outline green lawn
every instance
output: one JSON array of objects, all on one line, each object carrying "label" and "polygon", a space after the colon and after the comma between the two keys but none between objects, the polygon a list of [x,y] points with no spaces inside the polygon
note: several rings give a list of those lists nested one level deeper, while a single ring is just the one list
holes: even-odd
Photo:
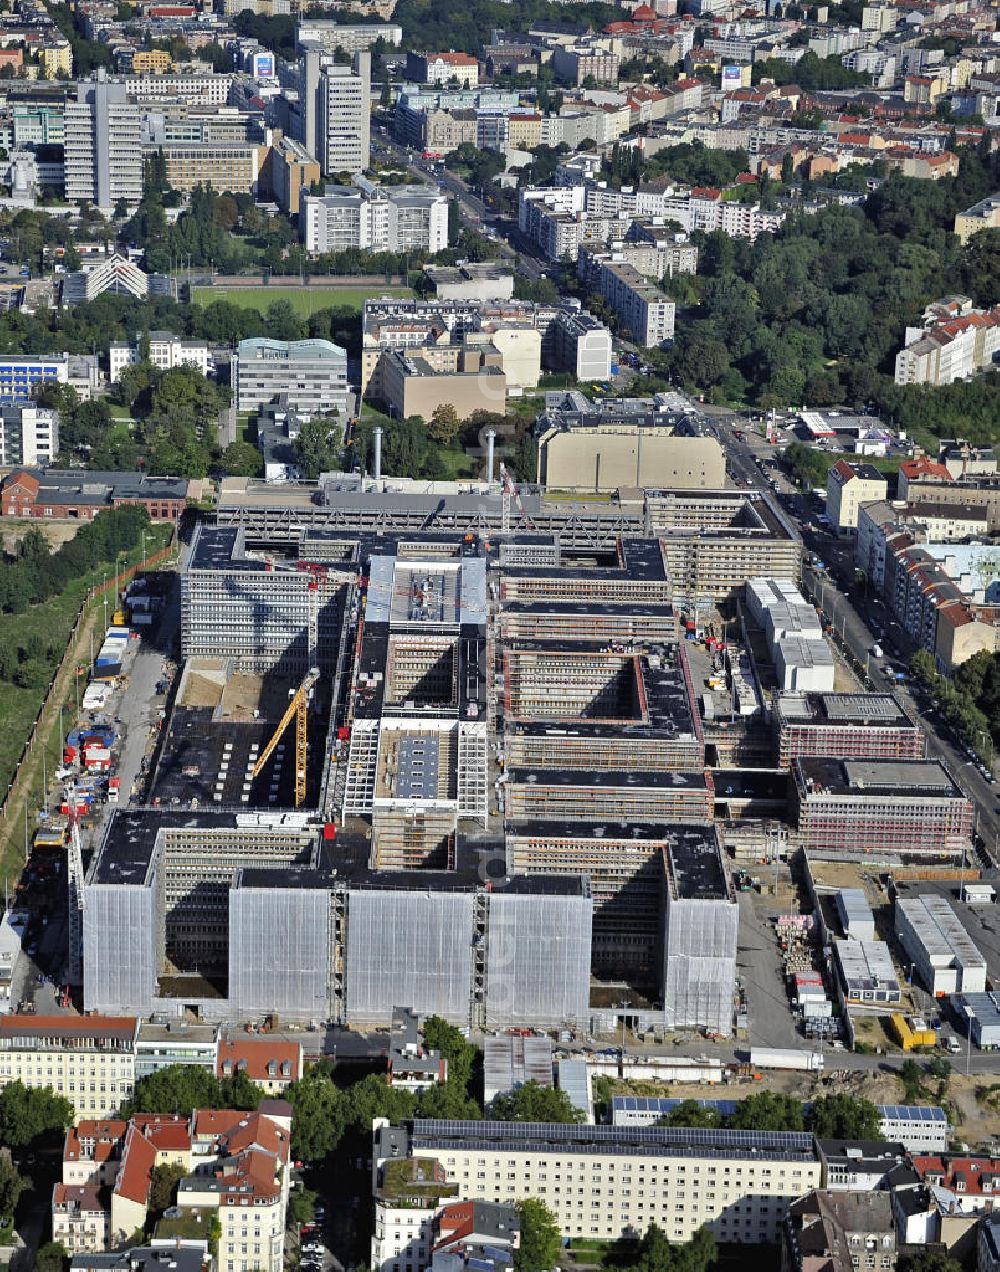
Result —
[{"label": "green lawn", "polygon": [[341,307],[349,307],[360,310],[365,299],[385,295],[412,298],[412,290],[405,287],[389,286],[374,277],[369,285],[343,287],[312,285],[302,288],[271,286],[231,288],[221,286],[193,288],[192,300],[194,304],[208,305],[216,301],[225,301],[240,307],[259,310],[263,315],[271,304],[280,301],[288,301],[299,316],[306,317],[321,309]]}]

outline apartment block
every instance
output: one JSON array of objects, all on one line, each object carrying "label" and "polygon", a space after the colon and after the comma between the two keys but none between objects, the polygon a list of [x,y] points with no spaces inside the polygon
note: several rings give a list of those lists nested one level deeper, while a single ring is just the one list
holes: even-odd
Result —
[{"label": "apartment block", "polygon": [[[208,342],[184,340],[165,330],[157,330],[148,333],[148,361],[162,371],[186,365],[196,368],[202,375],[207,376],[209,368]],[[141,351],[139,337],[130,342],[112,342],[109,347],[109,379],[111,383],[117,382],[126,366],[135,365],[139,360]]]},{"label": "apartment block", "polygon": [[828,852],[854,858],[906,855],[953,857],[968,850],[972,829],[973,805],[937,760],[847,760],[796,758],[792,763],[794,814],[802,844],[808,851]]},{"label": "apartment block", "polygon": [[559,312],[551,325],[549,338],[553,361],[556,366],[569,370],[578,380],[604,382],[610,378],[613,340],[610,331],[588,311],[577,309],[566,309]]},{"label": "apartment block", "polygon": [[302,199],[301,232],[307,251],[319,253],[338,252],[353,249],[399,252],[420,251],[436,254],[448,247],[448,199],[434,188],[406,187],[384,189],[363,180],[353,187],[328,187],[324,196],[305,194]]},{"label": "apartment block", "polygon": [[379,40],[384,40],[390,46],[398,48],[402,41],[402,28],[397,24],[382,22],[347,24],[319,17],[309,17],[300,19],[296,28],[296,43],[299,48],[315,43],[331,54],[340,49],[350,54],[369,49]]},{"label": "apartment block", "polygon": [[133,1092],[135,1078],[135,1040],[138,1022],[135,1017],[94,1015],[85,1017],[18,1015],[0,1015],[0,1087],[16,1081],[33,1088],[50,1087],[73,1105],[75,1120],[112,1117]]},{"label": "apartment block", "polygon": [[[132,102],[179,101],[192,105],[223,107],[228,104],[236,76],[226,73],[196,74],[177,73],[173,74],[137,74],[125,76],[121,82],[128,98]],[[138,121],[140,112],[132,110]]]},{"label": "apartment block", "polygon": [[271,192],[280,209],[290,216],[298,216],[300,212],[302,195],[321,179],[320,165],[301,143],[289,137],[284,137],[272,146],[269,158],[269,172]]},{"label": "apartment block", "polygon": [[863,503],[886,499],[888,486],[887,479],[870,464],[853,464],[841,459],[831,467],[827,479],[826,513],[838,533],[857,531],[859,510]]},{"label": "apartment block", "polygon": [[567,47],[556,47],[553,51],[552,66],[557,78],[564,83],[580,87],[587,79],[602,83],[618,84],[619,58],[617,54],[599,45],[578,44]]},{"label": "apartment block", "polygon": [[235,404],[238,412],[255,412],[282,394],[289,407],[301,412],[323,414],[344,413],[347,401],[346,350],[326,340],[279,341],[261,337],[241,341],[233,358],[232,376],[235,388]]},{"label": "apartment block", "polygon": [[672,343],[674,332],[675,305],[664,293],[654,286],[632,266],[612,260],[600,260],[596,270],[596,287],[617,314],[622,331],[642,346],[663,347]]},{"label": "apartment block", "polygon": [[13,467],[20,465],[46,467],[53,463],[59,451],[59,416],[56,411],[23,403],[0,405],[0,464]]},{"label": "apartment block", "polygon": [[404,1131],[376,1123],[373,1158],[375,1171],[381,1173],[393,1153],[440,1164],[448,1180],[457,1183],[465,1196],[502,1204],[536,1196],[551,1208],[564,1236],[613,1241],[626,1234],[642,1233],[655,1221],[672,1243],[687,1242],[701,1226],[707,1226],[721,1242],[749,1245],[777,1240],[790,1203],[821,1183],[821,1162],[809,1134],[549,1124],[419,1121]]},{"label": "apartment block", "polygon": [[1000,352],[1000,307],[977,311],[967,297],[953,297],[930,306],[925,310],[923,327],[907,327],[903,349],[897,354],[895,364],[895,382],[901,385],[912,384],[947,385],[993,367]]},{"label": "apartment block", "polygon": [[954,231],[964,246],[973,235],[984,229],[1000,228],[1000,192],[986,197],[965,211],[956,213],[954,221]]}]

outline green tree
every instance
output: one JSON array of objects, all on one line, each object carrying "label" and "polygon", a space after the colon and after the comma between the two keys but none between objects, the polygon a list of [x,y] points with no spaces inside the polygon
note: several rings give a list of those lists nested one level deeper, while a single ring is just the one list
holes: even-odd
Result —
[{"label": "green tree", "polygon": [[297,1159],[312,1163],[326,1158],[339,1144],[348,1124],[349,1107],[346,1095],[326,1076],[310,1068],[302,1079],[290,1085],[285,1095],[294,1110],[292,1140],[292,1152]]},{"label": "green tree", "polygon": [[19,1079],[0,1089],[0,1143],[12,1149],[23,1148],[55,1132],[60,1132],[73,1123],[74,1115],[73,1106],[49,1087],[27,1088]]},{"label": "green tree", "polygon": [[433,411],[428,428],[428,434],[434,440],[446,446],[452,446],[457,439],[461,425],[456,409],[451,403],[441,403]]},{"label": "green tree", "polygon": [[813,1103],[809,1121],[810,1129],[818,1138],[843,1139],[878,1140],[883,1138],[880,1128],[881,1117],[877,1106],[865,1099],[857,1099],[844,1093],[818,1097]]},{"label": "green tree", "polygon": [[315,480],[321,472],[340,470],[344,427],[338,417],[316,417],[302,423],[299,434],[292,443],[293,456],[304,477]]},{"label": "green tree", "polygon": [[722,1124],[718,1110],[695,1099],[685,1099],[661,1118],[659,1124],[663,1126],[680,1127],[717,1128]]},{"label": "green tree", "polygon": [[477,1052],[476,1048],[466,1040],[460,1029],[435,1014],[426,1018],[423,1023],[423,1039],[426,1047],[439,1052],[448,1063],[447,1082],[457,1084],[463,1091],[468,1089]]},{"label": "green tree", "polygon": [[514,1265],[517,1272],[549,1272],[556,1265],[562,1245],[562,1239],[556,1218],[543,1201],[537,1198],[525,1198],[517,1203],[520,1225],[520,1244],[515,1252]]},{"label": "green tree", "polygon": [[537,1081],[531,1080],[513,1092],[497,1095],[491,1104],[490,1120],[501,1121],[576,1123],[583,1121],[583,1114],[573,1106],[566,1092],[561,1089],[541,1086]]},{"label": "green tree", "polygon": [[8,1149],[0,1149],[0,1224],[12,1221],[18,1200],[24,1191],[31,1185],[18,1171]]},{"label": "green tree", "polygon": [[307,1224],[312,1223],[315,1218],[315,1208],[318,1195],[315,1191],[305,1188],[295,1189],[290,1193],[288,1207],[288,1222],[290,1227],[299,1228]]},{"label": "green tree", "polygon": [[52,1241],[41,1246],[36,1253],[33,1265],[34,1272],[61,1272],[68,1266],[69,1256],[65,1248],[61,1243]]},{"label": "green tree", "polygon": [[260,477],[263,473],[263,458],[260,451],[250,443],[240,440],[230,443],[222,453],[220,464],[222,471],[229,475],[250,478]]},{"label": "green tree", "polygon": [[904,1088],[904,1098],[907,1103],[917,1103],[925,1094],[923,1082],[923,1073],[920,1065],[914,1059],[910,1058],[904,1061],[900,1069],[899,1076]]},{"label": "green tree", "polygon": [[176,1064],[164,1068],[138,1080],[129,1107],[129,1113],[167,1113],[188,1116],[196,1107],[222,1107],[219,1081],[210,1072],[197,1066]]},{"label": "green tree", "polygon": [[941,1250],[924,1250],[902,1255],[898,1265],[900,1272],[962,1272],[962,1263]]},{"label": "green tree", "polygon": [[154,1167],[151,1176],[149,1195],[149,1206],[152,1211],[161,1214],[174,1203],[177,1185],[189,1172],[179,1163],[165,1163]]},{"label": "green tree", "polygon": [[804,1126],[801,1101],[793,1097],[779,1094],[769,1091],[762,1091],[751,1095],[739,1102],[728,1120],[728,1125],[734,1129],[769,1131],[802,1131]]}]

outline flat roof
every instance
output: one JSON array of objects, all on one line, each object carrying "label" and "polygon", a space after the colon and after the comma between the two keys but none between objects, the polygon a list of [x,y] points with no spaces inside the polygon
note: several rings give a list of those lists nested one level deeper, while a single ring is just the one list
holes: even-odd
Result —
[{"label": "flat roof", "polygon": [[926,798],[932,796],[963,799],[963,793],[953,781],[942,764],[936,759],[845,760],[797,757],[792,761],[798,785],[804,788],[810,780],[813,788],[806,795],[848,795],[853,798],[881,798],[887,796]]},{"label": "flat roof", "polygon": [[813,1135],[803,1132],[779,1132],[543,1123],[449,1121],[416,1119],[413,1124],[412,1141],[413,1149],[446,1150],[450,1147],[474,1151],[517,1152],[554,1152],[627,1156],[750,1157],[766,1160],[817,1161]]},{"label": "flat roof", "polygon": [[713,825],[693,825],[679,829],[671,838],[666,849],[669,868],[668,878],[678,899],[703,901],[731,899],[729,883],[717,834]]},{"label": "flat roof", "polygon": [[776,695],[775,706],[780,719],[789,723],[842,727],[856,724],[875,728],[907,726],[916,729],[916,725],[909,719],[899,702],[891,694],[833,693],[798,693],[784,692]]}]

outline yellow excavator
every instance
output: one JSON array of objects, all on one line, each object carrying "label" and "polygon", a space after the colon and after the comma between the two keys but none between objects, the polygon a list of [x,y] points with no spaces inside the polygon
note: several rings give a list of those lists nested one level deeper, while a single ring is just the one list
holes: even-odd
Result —
[{"label": "yellow excavator", "polygon": [[299,808],[306,798],[307,720],[309,694],[320,676],[319,668],[312,667],[308,672],[293,695],[275,731],[260,755],[253,770],[254,780],[259,776],[294,716],[296,721],[295,740],[295,786],[294,799],[295,807]]}]

